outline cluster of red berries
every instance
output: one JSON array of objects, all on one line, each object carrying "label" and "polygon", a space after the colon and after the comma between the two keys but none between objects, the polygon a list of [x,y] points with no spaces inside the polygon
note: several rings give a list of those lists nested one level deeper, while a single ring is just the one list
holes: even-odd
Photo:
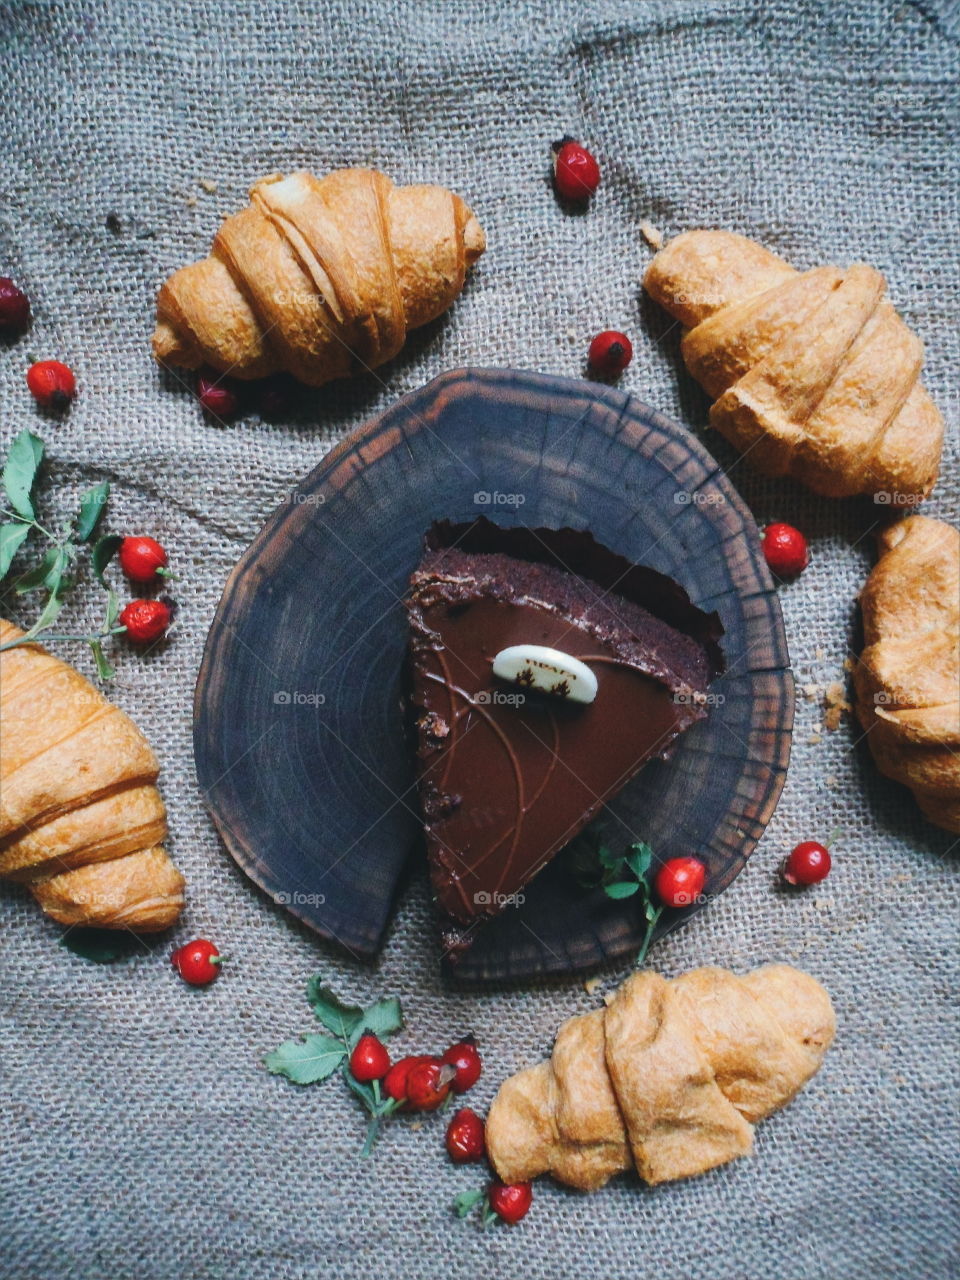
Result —
[{"label": "cluster of red berries", "polygon": [[[168,555],[161,544],[149,536],[127,536],[120,543],[118,558],[122,571],[131,581],[140,585],[154,585],[167,576]],[[126,628],[126,637],[135,644],[148,644],[159,640],[169,628],[172,618],[171,605],[162,599],[139,598],[129,602],[119,614],[119,623]]]},{"label": "cluster of red berries", "polygon": [[245,407],[248,396],[252,396],[255,407],[262,416],[268,418],[281,417],[289,411],[295,398],[295,383],[287,374],[277,374],[253,383],[246,383],[209,369],[203,369],[196,376],[195,388],[198,401],[205,412],[215,419],[222,420],[232,418]]},{"label": "cluster of red berries", "polygon": [[[349,1069],[355,1080],[361,1083],[378,1082],[384,1096],[397,1104],[397,1111],[435,1112],[452,1095],[463,1095],[475,1085],[481,1074],[482,1064],[474,1037],[466,1036],[439,1055],[409,1055],[392,1064],[387,1048],[376,1035],[366,1034],[359,1039],[350,1056]],[[471,1107],[461,1107],[453,1115],[446,1129],[445,1146],[451,1160],[458,1164],[480,1162],[485,1156],[484,1121]],[[532,1201],[532,1190],[529,1183],[507,1186],[495,1180],[487,1190],[487,1200],[491,1209],[507,1223],[517,1222],[526,1214]]]},{"label": "cluster of red berries", "polygon": [[[40,407],[50,412],[63,412],[71,403],[76,391],[76,381],[72,370],[65,364],[56,360],[44,360],[32,364],[25,375],[28,387]],[[31,318],[30,305],[26,295],[9,277],[0,277],[0,336],[9,341],[21,336],[29,326]]]},{"label": "cluster of red berries", "polygon": [[[600,170],[596,159],[588,149],[571,137],[567,136],[552,144],[553,173],[555,190],[561,199],[569,203],[582,206],[588,202],[600,183]],[[611,379],[619,376],[631,362],[633,354],[632,345],[627,335],[619,331],[605,330],[594,337],[588,349],[588,366],[595,376]]]}]

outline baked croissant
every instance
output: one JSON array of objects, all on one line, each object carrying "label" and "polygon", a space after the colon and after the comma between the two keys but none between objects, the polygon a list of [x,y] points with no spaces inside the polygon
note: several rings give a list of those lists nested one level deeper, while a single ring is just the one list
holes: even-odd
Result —
[{"label": "baked croissant", "polygon": [[191,368],[206,364],[245,380],[284,370],[313,386],[385,363],[399,352],[409,330],[425,324],[447,310],[462,289],[466,272],[485,250],[484,231],[461,198],[441,186],[397,186],[376,170],[344,169],[319,180],[306,172],[268,177],[252,187],[249,206],[225,221],[215,237],[211,256],[176,271],[159,290],[153,348],[159,362]]},{"label": "baked croissant", "polygon": [[[165,808],[155,785],[159,767],[150,746],[132,721],[98,692],[81,674],[34,643],[0,652],[0,876],[25,883],[46,913],[61,924],[121,928],[144,932],[164,930],[176,920],[184,903],[184,880],[161,845],[167,831]],[[23,632],[0,618],[0,645],[23,636]]]},{"label": "baked croissant", "polygon": [[696,1175],[752,1151],[753,1124],[788,1102],[817,1071],[836,1030],[831,998],[815,979],[785,964],[771,964],[740,978],[721,968],[699,968],[670,981],[648,970],[632,974],[604,1008],[569,1020],[560,1028],[551,1058],[506,1080],[495,1097],[486,1124],[486,1148],[497,1174],[506,1183],[527,1181],[547,1171],[567,1185],[590,1192],[633,1165],[649,1185]]},{"label": "baked croissant", "polygon": [[942,521],[916,515],[885,528],[879,535],[880,558],[869,577],[861,595],[865,646],[854,673],[856,709],[880,773],[910,787],[927,819],[951,832],[960,833],[960,531]]},{"label": "baked croissant", "polygon": [[826,497],[884,493],[918,499],[930,492],[938,473],[944,429],[942,418],[919,380],[923,359],[923,346],[885,298],[885,278],[870,266],[822,267],[800,273],[755,242],[730,232],[698,230],[679,235],[654,257],[643,280],[650,295],[687,329],[680,348],[688,369],[714,400],[709,421],[767,476],[791,475]]}]

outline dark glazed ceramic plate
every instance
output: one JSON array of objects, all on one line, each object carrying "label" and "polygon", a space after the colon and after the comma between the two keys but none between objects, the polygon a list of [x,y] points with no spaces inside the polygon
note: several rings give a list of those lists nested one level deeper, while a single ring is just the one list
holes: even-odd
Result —
[{"label": "dark glazed ceramic plate", "polygon": [[[714,460],[687,431],[629,395],[588,382],[507,370],[467,370],[450,372],[402,399],[335,448],[273,515],[231,574],[208,637],[195,699],[195,754],[205,800],[231,854],[256,884],[320,934],[366,956],[379,947],[407,859],[424,856],[412,762],[402,708],[407,631],[402,600],[432,520],[463,522],[483,513],[501,524],[588,529],[611,550],[676,578],[700,608],[721,614],[727,671],[713,687],[711,715],[682,738],[672,761],[648,764],[593,824],[616,847],[643,837],[661,858],[692,852],[707,862],[707,898],[723,891],[744,866],[778,802],[789,758],[794,696],[781,615],[750,512]],[[634,899],[613,902],[600,891],[584,892],[563,852],[527,889],[525,901],[483,930],[455,972],[471,982],[586,969],[636,949],[644,929]],[[690,916],[666,912],[661,934]]]}]

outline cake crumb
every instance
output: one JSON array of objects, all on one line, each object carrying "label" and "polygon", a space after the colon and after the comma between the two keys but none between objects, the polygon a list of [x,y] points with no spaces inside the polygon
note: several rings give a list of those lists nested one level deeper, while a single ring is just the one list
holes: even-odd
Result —
[{"label": "cake crumb", "polygon": [[209,179],[203,178],[199,180],[199,186],[208,194],[216,194],[218,189],[216,183]]},{"label": "cake crumb", "polygon": [[408,1127],[413,1131],[420,1131],[423,1127],[423,1120],[414,1120]]},{"label": "cake crumb", "polygon": [[583,982],[583,990],[589,995],[593,995],[597,990],[601,984],[601,977],[594,977],[588,979]]},{"label": "cake crumb", "polygon": [[810,682],[802,687],[803,696],[808,701],[813,701],[819,698],[821,691],[821,686]]},{"label": "cake crumb", "polygon": [[819,745],[822,741],[822,736],[818,733],[811,733],[807,740],[808,745]]},{"label": "cake crumb", "polygon": [[838,784],[838,780],[836,776],[832,775],[828,775],[824,780],[826,786],[831,789],[835,788]]},{"label": "cake crumb", "polygon": [[814,900],[814,905],[817,910],[829,910],[833,905],[832,900],[824,898],[818,898]]},{"label": "cake crumb", "polygon": [[817,660],[822,660],[824,657],[824,651],[822,647],[817,647],[815,650],[815,656]]},{"label": "cake crumb", "polygon": [[187,197],[185,202],[187,206],[192,208],[197,206],[198,202],[196,195],[191,195]]},{"label": "cake crumb", "polygon": [[843,715],[852,712],[852,707],[845,697],[845,690],[843,684],[838,681],[834,681],[825,689],[824,700],[825,704],[824,725],[828,731],[833,732],[839,729]]},{"label": "cake crumb", "polygon": [[610,992],[604,994],[603,999],[604,1004],[609,1007],[613,1003],[614,997],[614,993]]},{"label": "cake crumb", "polygon": [[646,219],[640,223],[640,229],[641,233],[649,245],[658,251],[661,248],[663,243],[663,232]]},{"label": "cake crumb", "polygon": [[576,342],[578,339],[577,331],[571,327],[566,330],[566,335],[568,339],[571,343]]},{"label": "cake crumb", "polygon": [[848,656],[848,657],[844,659],[843,668],[846,672],[851,673],[855,668],[856,664],[853,658]]}]

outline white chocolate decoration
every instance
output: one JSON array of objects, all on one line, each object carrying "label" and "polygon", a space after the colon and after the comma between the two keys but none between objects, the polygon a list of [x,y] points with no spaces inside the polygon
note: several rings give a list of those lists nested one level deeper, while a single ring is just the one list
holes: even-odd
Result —
[{"label": "white chocolate decoration", "polygon": [[520,686],[534,689],[575,702],[587,704],[595,700],[598,689],[597,678],[591,669],[575,657],[550,647],[532,644],[522,644],[508,647],[500,651],[493,661],[492,670],[496,677]]}]

